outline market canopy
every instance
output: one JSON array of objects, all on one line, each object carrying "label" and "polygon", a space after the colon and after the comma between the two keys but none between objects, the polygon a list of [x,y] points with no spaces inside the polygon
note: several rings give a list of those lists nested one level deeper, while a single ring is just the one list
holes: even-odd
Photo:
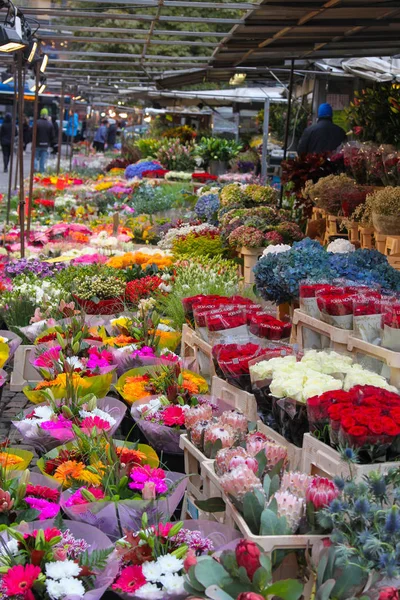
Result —
[{"label": "market canopy", "polygon": [[272,102],[279,103],[288,101],[284,96],[285,88],[281,86],[278,87],[264,87],[260,88],[256,87],[245,88],[245,87],[217,90],[187,91],[178,90],[166,91],[154,89],[149,89],[144,92],[143,88],[129,88],[123,91],[124,94],[131,96],[140,95],[141,98],[156,99],[178,99],[180,103],[188,105],[197,102],[204,102],[209,105],[220,106],[233,103],[244,104],[255,102],[262,103],[268,98]]}]

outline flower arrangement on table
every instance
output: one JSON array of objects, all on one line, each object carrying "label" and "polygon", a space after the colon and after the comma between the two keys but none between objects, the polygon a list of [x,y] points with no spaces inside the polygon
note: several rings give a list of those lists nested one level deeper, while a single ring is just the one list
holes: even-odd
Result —
[{"label": "flower arrangement on table", "polygon": [[111,555],[113,548],[109,539],[100,531],[87,525],[68,523],[69,528],[62,531],[55,526],[52,520],[28,523],[29,529],[21,526],[17,529],[7,526],[2,534],[4,550],[0,557],[0,586],[6,597],[18,600],[22,598],[29,600],[44,599],[61,600],[68,596],[99,600],[117,573],[118,563]]},{"label": "flower arrangement on table", "polygon": [[356,385],[347,391],[343,390],[328,392],[307,399],[307,411],[310,428],[314,435],[330,444],[335,448],[350,447],[356,452],[359,461],[368,464],[383,460],[386,461],[397,460],[399,455],[400,417],[400,396],[396,393],[371,385]]},{"label": "flower arrangement on table", "polygon": [[55,482],[50,482],[43,475],[35,473],[31,473],[27,470],[20,472],[11,472],[1,465],[0,470],[0,495],[1,503],[0,524],[1,526],[24,522],[28,522],[38,520],[42,521],[57,516],[60,510],[59,500],[60,498],[59,484]]},{"label": "flower arrangement on table", "polygon": [[[376,386],[386,390],[396,392],[396,388],[390,386],[384,377],[365,369],[358,364],[354,364],[350,356],[341,355],[332,351],[327,352],[310,350],[299,360],[293,355],[278,357],[267,360],[262,360],[250,366],[250,373],[254,387],[258,392],[256,400],[262,397],[261,410],[263,419],[269,426],[278,431],[289,441],[300,447],[302,443],[303,434],[309,430],[309,426],[306,409],[306,401],[317,394],[343,389],[347,391],[356,385],[366,384]],[[338,374],[342,374],[342,379],[338,379]]]},{"label": "flower arrangement on table", "polygon": [[128,166],[125,171],[125,178],[130,180],[136,177],[142,178],[144,172],[153,171],[157,171],[163,168],[159,162],[149,160],[151,161],[139,161],[134,164]]},{"label": "flower arrangement on table", "polygon": [[237,538],[237,532],[219,523],[203,521],[167,522],[149,526],[148,521],[144,513],[141,526],[137,531],[127,531],[124,537],[116,542],[116,549],[120,562],[120,571],[111,589],[129,598],[157,600],[163,600],[183,597],[187,596],[185,572],[195,565],[202,555],[216,551],[221,547]]}]

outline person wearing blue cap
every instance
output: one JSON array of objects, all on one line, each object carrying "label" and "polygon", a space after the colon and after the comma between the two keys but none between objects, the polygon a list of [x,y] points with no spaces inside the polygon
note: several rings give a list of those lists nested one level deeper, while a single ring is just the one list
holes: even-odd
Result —
[{"label": "person wearing blue cap", "polygon": [[346,132],[332,121],[333,113],[332,106],[328,103],[324,103],[319,106],[318,113],[318,119],[317,123],[305,129],[298,144],[298,154],[309,154],[331,152],[337,149],[346,139]]}]

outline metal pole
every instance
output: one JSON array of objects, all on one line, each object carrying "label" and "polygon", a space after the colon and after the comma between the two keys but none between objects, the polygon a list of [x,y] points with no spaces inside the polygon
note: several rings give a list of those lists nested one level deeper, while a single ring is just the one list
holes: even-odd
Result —
[{"label": "metal pole", "polygon": [[[291,109],[292,102],[294,66],[294,59],[292,59],[291,64],[289,84],[288,95],[288,101],[286,118],[284,138],[284,149],[283,160],[286,160],[287,154],[287,148],[289,136],[290,129]],[[281,207],[283,202],[283,195],[284,191],[281,183],[280,192],[279,207]]]},{"label": "metal pole", "polygon": [[290,128],[290,124],[291,110],[292,100],[294,67],[294,58],[291,61],[291,66],[289,83],[288,96],[288,100],[286,120],[285,128],[284,141],[284,155],[283,159],[286,160],[287,152],[287,148]]},{"label": "metal pole", "polygon": [[61,88],[60,111],[59,121],[58,142],[57,170],[57,176],[60,172],[60,165],[62,148],[63,130],[64,111],[65,91],[65,85],[62,81]]},{"label": "metal pole", "polygon": [[263,142],[262,153],[261,176],[264,183],[266,182],[267,174],[267,156],[268,140],[269,120],[270,100],[268,96],[264,103],[264,110],[263,133]]},{"label": "metal pole", "polygon": [[72,163],[73,149],[73,145],[75,136],[74,131],[74,127],[75,107],[75,103],[76,102],[72,101],[72,126],[71,130],[70,149],[70,165],[69,169],[71,173],[72,169]]},{"label": "metal pole", "polygon": [[37,134],[38,105],[39,103],[39,88],[40,70],[39,65],[40,64],[36,63],[35,68],[35,95],[34,104],[33,127],[32,133],[31,156],[30,172],[29,183],[28,206],[27,227],[26,234],[28,241],[29,239],[31,220],[32,205],[33,195],[33,185],[35,166],[35,158]]},{"label": "metal pole", "polygon": [[17,70],[15,65],[13,65],[14,79],[14,95],[13,99],[12,122],[11,144],[10,151],[9,176],[8,194],[7,199],[7,204],[6,223],[8,224],[10,220],[11,198],[12,180],[14,161],[15,138],[16,130],[17,102]]},{"label": "metal pole", "polygon": [[18,54],[18,102],[19,140],[18,150],[19,158],[19,177],[20,181],[19,194],[19,208],[20,230],[21,258],[25,257],[25,235],[24,231],[25,227],[25,206],[24,183],[24,172],[23,149],[23,140],[22,129],[24,105],[23,69],[22,64],[22,50]]}]

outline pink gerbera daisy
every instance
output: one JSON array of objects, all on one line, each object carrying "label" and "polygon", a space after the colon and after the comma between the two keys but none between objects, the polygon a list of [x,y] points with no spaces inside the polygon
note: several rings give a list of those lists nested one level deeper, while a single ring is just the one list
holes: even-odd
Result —
[{"label": "pink gerbera daisy", "polygon": [[116,581],[112,586],[113,589],[126,593],[134,593],[147,583],[146,579],[143,574],[142,570],[142,566],[136,565],[124,568]]},{"label": "pink gerbera daisy", "polygon": [[33,362],[34,366],[41,368],[50,369],[54,368],[54,365],[59,359],[61,348],[60,346],[55,346],[49,349],[44,352],[37,358]]},{"label": "pink gerbera daisy", "polygon": [[[40,567],[29,564],[25,566],[21,565],[16,565],[9,569],[7,573],[3,576],[2,585],[7,596],[21,596],[25,598],[39,576],[41,572]],[[34,597],[30,593],[29,596]]]},{"label": "pink gerbera daisy", "polygon": [[29,506],[31,508],[40,511],[39,517],[38,515],[39,520],[44,520],[54,518],[58,513],[60,509],[60,505],[48,501],[43,499],[31,497],[25,497],[25,501]]}]

